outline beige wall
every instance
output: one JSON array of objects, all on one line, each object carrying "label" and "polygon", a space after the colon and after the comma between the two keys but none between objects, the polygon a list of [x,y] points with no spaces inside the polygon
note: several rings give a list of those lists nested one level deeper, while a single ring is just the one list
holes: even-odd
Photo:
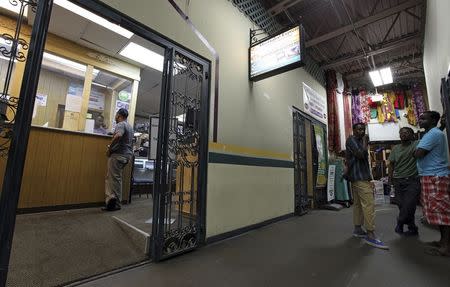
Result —
[{"label": "beige wall", "polygon": [[260,167],[216,164],[209,164],[208,175],[207,220],[207,237],[219,234],[257,223],[294,212],[293,193],[294,184],[293,175],[293,169],[287,168]]},{"label": "beige wall", "polygon": [[[326,90],[301,68],[254,83],[248,81],[248,63],[249,29],[255,27],[240,11],[227,0],[202,0],[190,1],[190,6],[186,8],[186,1],[178,0],[178,4],[188,15],[191,20],[217,51],[220,57],[220,87],[218,143],[253,148],[270,152],[288,154],[284,160],[292,160],[292,106],[302,107],[302,81],[321,94],[325,96]],[[288,168],[257,167],[220,164],[209,164],[207,199],[207,235],[211,236],[292,212],[294,207],[293,170]],[[141,1],[101,0],[173,40],[189,48],[213,61],[212,56],[166,0]],[[214,77],[211,81],[211,108],[213,105]],[[210,125],[210,140],[212,137],[212,119]]]},{"label": "beige wall", "polygon": [[436,110],[442,113],[442,106],[440,100],[440,80],[447,75],[450,69],[450,37],[448,17],[450,9],[450,1],[446,0],[427,0],[427,9],[424,46],[424,68],[427,86],[428,97],[431,110]]}]

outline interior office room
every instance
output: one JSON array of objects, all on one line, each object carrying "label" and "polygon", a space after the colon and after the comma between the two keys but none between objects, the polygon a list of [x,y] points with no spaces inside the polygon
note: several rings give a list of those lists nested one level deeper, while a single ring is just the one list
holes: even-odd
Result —
[{"label": "interior office room", "polygon": [[[163,76],[164,48],[110,22],[69,1],[56,0],[53,5],[33,110],[28,147],[17,214],[8,280],[8,286],[53,286],[81,279],[147,260],[149,251],[149,239],[152,232],[154,175],[158,135],[158,122]],[[129,111],[128,122],[134,127],[132,160],[124,170],[123,185],[123,208],[113,215],[99,210],[105,203],[105,178],[107,166],[106,147],[110,144],[115,124],[115,114],[121,107]],[[20,11],[20,4],[14,5],[8,1],[1,1],[1,33],[13,34]],[[174,90],[183,83],[183,94],[196,98],[199,86],[188,79],[185,65],[173,66]],[[29,41],[36,12],[36,4],[24,6],[19,37]],[[192,109],[187,112],[180,108],[171,112],[174,128],[183,129],[187,117],[191,126],[196,120]],[[17,58],[13,63],[11,84],[18,90],[25,63]],[[181,181],[184,173],[183,167],[170,166],[173,191]],[[4,85],[8,68],[8,57],[0,58],[2,81]],[[12,42],[5,38],[1,38],[2,48],[10,48]],[[171,219],[174,226],[186,224],[180,217]],[[189,210],[189,204],[180,203],[174,210]],[[27,47],[19,46],[17,53],[27,53]],[[11,96],[16,92],[10,88]]]}]

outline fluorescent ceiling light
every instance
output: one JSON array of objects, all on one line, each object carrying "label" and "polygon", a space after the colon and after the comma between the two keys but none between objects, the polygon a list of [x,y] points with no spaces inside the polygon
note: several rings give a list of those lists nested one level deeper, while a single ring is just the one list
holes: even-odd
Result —
[{"label": "fluorescent ceiling light", "polygon": [[[87,68],[87,66],[83,64],[60,57],[46,52],[45,51],[43,57],[45,58],[43,59],[53,62],[57,63],[70,68],[75,69],[79,71],[86,72]],[[94,77],[96,77],[100,71],[97,69],[93,69],[93,73]]]},{"label": "fluorescent ceiling light", "polygon": [[373,84],[375,87],[383,85],[382,79],[380,74],[378,70],[374,71],[369,72],[369,74],[373,83]]},{"label": "fluorescent ceiling light", "polygon": [[44,52],[44,59],[61,64],[68,67],[81,71],[86,71],[86,65],[81,64],[64,58],[51,54]]},{"label": "fluorescent ceiling light", "polygon": [[383,84],[389,84],[393,82],[392,72],[391,71],[390,67],[386,67],[388,68],[381,69],[380,72],[383,82]]},{"label": "fluorescent ceiling light", "polygon": [[163,70],[164,57],[140,45],[130,41],[120,53],[121,55],[139,63],[141,63],[147,66],[162,72]]},{"label": "fluorescent ceiling light", "polygon": [[[9,0],[0,0],[0,7],[15,13],[18,14],[20,13],[21,5],[21,3],[20,2],[16,2],[19,3],[15,6],[11,4]],[[28,11],[28,7],[26,7],[24,11],[24,15],[26,18]]]},{"label": "fluorescent ceiling light", "polygon": [[109,21],[104,18],[97,15],[67,0],[54,0],[55,4],[67,10],[83,17],[116,33],[125,37],[129,40],[133,35],[133,33],[125,29],[120,26]]},{"label": "fluorescent ceiling light", "polygon": [[370,77],[375,87],[392,83],[393,81],[392,73],[390,67],[389,67],[382,69],[369,72]]}]

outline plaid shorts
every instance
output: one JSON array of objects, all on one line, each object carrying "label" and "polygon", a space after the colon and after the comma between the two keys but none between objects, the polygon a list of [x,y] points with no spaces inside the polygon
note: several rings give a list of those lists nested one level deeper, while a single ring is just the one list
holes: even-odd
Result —
[{"label": "plaid shorts", "polygon": [[436,225],[450,225],[450,176],[449,175],[445,176],[421,176],[421,186],[422,190],[421,194],[421,198],[423,209],[424,214],[429,224]]}]

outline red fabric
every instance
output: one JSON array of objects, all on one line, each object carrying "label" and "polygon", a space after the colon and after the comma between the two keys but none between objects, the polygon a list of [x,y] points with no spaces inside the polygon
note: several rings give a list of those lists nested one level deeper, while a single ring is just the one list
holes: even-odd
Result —
[{"label": "red fabric", "polygon": [[450,176],[422,176],[421,178],[422,196],[421,201],[422,199],[423,211],[425,216],[428,222],[433,225],[450,225]]},{"label": "red fabric", "polygon": [[396,98],[394,104],[395,109],[404,109],[405,107],[405,96],[403,91],[398,91],[394,94],[396,94]]},{"label": "red fabric", "polygon": [[368,104],[371,109],[376,109],[378,105],[378,104],[377,102],[373,102],[370,96],[368,98]]},{"label": "red fabric", "polygon": [[334,70],[326,71],[327,89],[327,94],[328,116],[328,147],[330,151],[338,152],[341,150],[339,125],[338,110],[336,95],[337,81],[336,74]]},{"label": "red fabric", "polygon": [[344,118],[345,134],[345,138],[348,138],[351,134],[352,136],[352,122],[351,101],[351,94],[349,90],[348,83],[344,78],[344,90],[343,94],[344,108]]}]

